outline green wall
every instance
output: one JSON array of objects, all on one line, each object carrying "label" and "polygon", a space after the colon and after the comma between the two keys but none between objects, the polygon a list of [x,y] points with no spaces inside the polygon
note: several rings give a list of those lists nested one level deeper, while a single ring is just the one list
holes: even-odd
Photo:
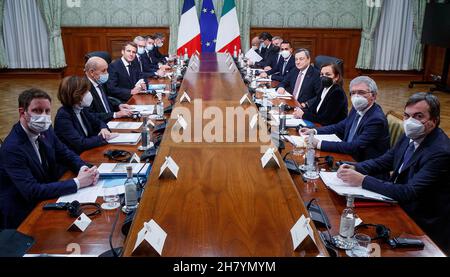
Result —
[{"label": "green wall", "polygon": [[[252,1],[251,25],[259,27],[308,27],[361,28],[361,6],[367,0],[235,0],[239,1]],[[140,26],[154,27],[161,26],[169,26],[171,21],[169,14],[169,1],[178,1],[182,3],[183,0],[63,0],[62,26],[96,26],[100,27],[111,26],[133,27]],[[218,3],[217,13],[220,14],[222,0],[214,0]],[[79,3],[81,7],[69,7],[68,2]],[[196,0],[197,5],[202,0]],[[200,4],[196,7],[200,10]]]}]

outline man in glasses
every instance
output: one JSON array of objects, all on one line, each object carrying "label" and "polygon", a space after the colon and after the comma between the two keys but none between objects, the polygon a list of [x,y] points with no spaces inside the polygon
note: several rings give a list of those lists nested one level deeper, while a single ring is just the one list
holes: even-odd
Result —
[{"label": "man in glasses", "polygon": [[[350,185],[373,191],[387,196],[399,202],[402,207],[416,222],[446,253],[450,254],[450,159],[450,142],[448,136],[439,128],[440,118],[440,104],[437,97],[428,93],[415,93],[406,103],[404,111],[404,128],[405,134],[399,141],[394,148],[378,158],[359,163],[354,166],[344,165],[338,170],[338,177]],[[392,173],[387,181],[372,177],[382,172]]]},{"label": "man in glasses", "polygon": [[359,76],[351,81],[350,86],[350,94],[353,107],[347,118],[336,124],[316,129],[301,128],[300,134],[305,135],[313,132],[316,134],[336,134],[343,142],[321,141],[315,138],[312,143],[315,148],[325,151],[349,154],[358,162],[378,157],[385,153],[389,148],[390,144],[390,140],[387,120],[382,109],[376,102],[378,89],[375,81],[366,76]]}]

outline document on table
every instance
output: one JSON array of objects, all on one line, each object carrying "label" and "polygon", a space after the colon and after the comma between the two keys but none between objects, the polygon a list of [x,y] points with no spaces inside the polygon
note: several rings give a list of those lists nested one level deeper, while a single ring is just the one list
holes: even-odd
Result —
[{"label": "document on table", "polygon": [[101,193],[102,186],[101,186],[100,182],[96,184],[98,185],[86,187],[78,190],[76,193],[63,196],[59,197],[56,202],[72,202],[76,200],[80,203],[93,203],[97,200],[96,199]]},{"label": "document on table", "polygon": [[334,134],[328,134],[326,135],[315,135],[315,138],[322,141],[341,142],[343,141],[336,135]]},{"label": "document on table", "polygon": [[102,163],[98,168],[101,177],[112,177],[116,178],[120,176],[124,178],[127,176],[126,166],[132,166],[132,170],[134,177],[139,171],[139,176],[142,177],[147,176],[150,170],[151,169],[150,164],[136,163]]},{"label": "document on table", "polygon": [[[302,126],[306,126],[307,125],[304,121],[303,119],[298,119],[293,116],[295,115],[286,115],[286,127],[296,127],[300,125]],[[279,115],[275,114],[272,114],[273,119],[277,122],[281,122],[279,120]]]},{"label": "document on table", "polygon": [[138,129],[142,126],[142,122],[127,122],[115,121],[111,121],[107,123],[107,124],[110,129],[121,130],[134,130]]},{"label": "document on table", "polygon": [[304,137],[300,136],[284,136],[284,138],[292,144],[298,147],[306,147],[306,145]]},{"label": "document on table", "polygon": [[254,62],[259,62],[263,59],[256,51],[251,48],[245,55],[245,57],[249,59]]},{"label": "document on table", "polygon": [[138,143],[140,141],[141,135],[140,133],[119,133],[118,136],[112,139],[108,140],[108,143],[111,144],[129,144],[134,145]]},{"label": "document on table", "polygon": [[131,109],[134,111],[141,112],[139,113],[145,112],[147,112],[151,114],[155,111],[154,110],[155,106],[153,105],[131,105]]},{"label": "document on table", "polygon": [[337,172],[320,172],[320,175],[325,185],[329,188],[334,191],[338,194],[344,196],[351,195],[357,198],[369,199],[387,202],[397,202],[390,198],[385,196],[359,187],[354,187],[347,184],[337,177]]}]

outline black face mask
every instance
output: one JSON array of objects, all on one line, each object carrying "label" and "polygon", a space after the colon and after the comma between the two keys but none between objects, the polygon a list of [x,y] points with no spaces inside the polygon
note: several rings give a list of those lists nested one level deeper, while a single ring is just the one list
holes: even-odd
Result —
[{"label": "black face mask", "polygon": [[321,79],[322,86],[326,88],[331,87],[333,85],[333,81],[332,78],[326,76],[322,76]]},{"label": "black face mask", "polygon": [[275,46],[273,47],[275,52],[279,52],[280,51],[280,47],[279,46]]}]

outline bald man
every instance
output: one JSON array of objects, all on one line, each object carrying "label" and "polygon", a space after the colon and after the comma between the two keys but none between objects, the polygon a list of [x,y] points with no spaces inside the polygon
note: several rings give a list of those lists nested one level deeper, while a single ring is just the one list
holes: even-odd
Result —
[{"label": "bald man", "polygon": [[107,62],[103,59],[99,57],[92,57],[85,63],[85,71],[86,77],[91,83],[90,91],[93,97],[92,103],[89,109],[91,113],[106,123],[115,118],[123,118],[128,117],[132,114],[130,105],[125,104],[121,104],[120,100],[114,101],[113,98],[108,97],[108,92],[105,84],[108,80],[109,75],[107,70],[108,66]]}]

